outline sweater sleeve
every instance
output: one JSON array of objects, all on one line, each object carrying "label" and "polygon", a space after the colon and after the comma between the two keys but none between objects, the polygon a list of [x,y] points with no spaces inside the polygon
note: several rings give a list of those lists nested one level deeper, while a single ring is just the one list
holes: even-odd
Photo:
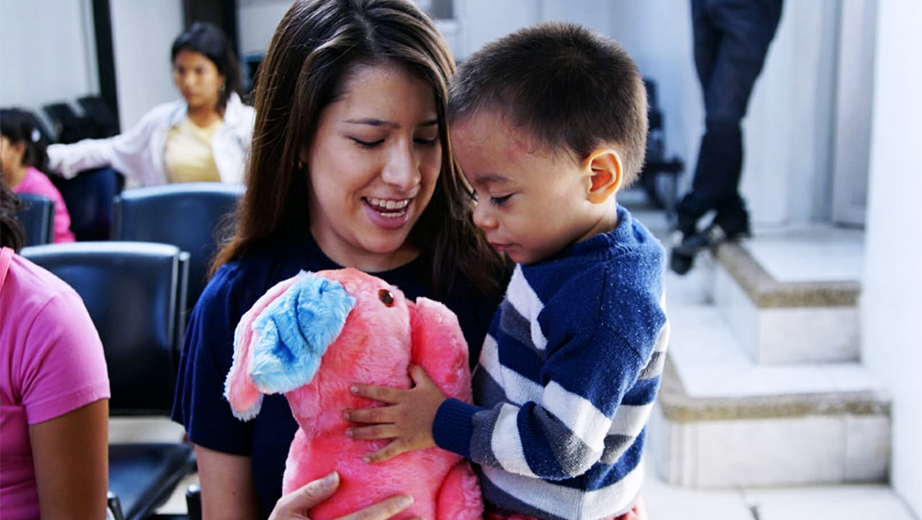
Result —
[{"label": "sweater sleeve", "polygon": [[547,480],[561,480],[584,474],[596,463],[613,464],[640,435],[648,418],[660,384],[661,354],[668,340],[668,328],[659,295],[645,286],[633,286],[614,274],[597,272],[590,277],[574,277],[533,316],[514,279],[485,342],[476,376],[477,404],[488,406],[482,409],[449,399],[438,410],[432,433],[438,446],[463,455],[478,463],[520,475]]},{"label": "sweater sleeve", "polygon": [[546,383],[542,386],[525,378],[514,378],[515,372],[487,362],[483,367],[491,377],[503,377],[507,396],[540,394],[540,398],[524,401],[508,400],[489,409],[480,408],[450,399],[440,407],[436,417],[434,435],[439,446],[467,457],[475,462],[525,476],[550,480],[559,480],[581,475],[603,458],[610,435],[622,436],[621,442],[630,445],[641,430],[632,427],[620,428],[627,418],[615,420],[616,414],[637,415],[636,406],[622,405],[625,395],[636,383],[645,363],[639,354],[606,326],[600,326],[593,333],[583,335],[558,349],[547,360],[542,370]]}]

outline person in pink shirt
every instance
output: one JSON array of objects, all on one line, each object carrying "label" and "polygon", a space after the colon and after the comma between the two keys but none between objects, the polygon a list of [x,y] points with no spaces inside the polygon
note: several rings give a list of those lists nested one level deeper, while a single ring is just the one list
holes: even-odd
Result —
[{"label": "person in pink shirt", "polygon": [[107,442],[109,387],[106,363],[100,338],[81,299],[74,290],[54,275],[17,254],[23,242],[23,233],[13,213],[18,198],[0,181],[0,513],[4,520],[47,518],[74,520],[105,519],[108,457]]},{"label": "person in pink shirt", "polygon": [[75,242],[75,237],[70,228],[71,220],[65,203],[60,193],[44,173],[40,171],[46,161],[45,148],[38,131],[34,126],[31,117],[24,111],[17,109],[2,109],[0,113],[0,160],[4,181],[17,193],[27,193],[45,196],[55,202],[54,231],[54,243]]}]

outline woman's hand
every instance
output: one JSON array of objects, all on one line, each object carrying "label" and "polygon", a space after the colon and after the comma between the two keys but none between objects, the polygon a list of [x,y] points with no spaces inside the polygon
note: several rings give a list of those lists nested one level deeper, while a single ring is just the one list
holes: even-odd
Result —
[{"label": "woman's hand", "polygon": [[[268,520],[310,520],[307,511],[321,503],[332,495],[338,487],[340,481],[337,473],[333,472],[325,477],[311,482],[297,490],[280,498]],[[410,506],[413,502],[412,497],[405,495],[398,495],[384,500],[361,510],[337,519],[338,520],[386,520]]]}]

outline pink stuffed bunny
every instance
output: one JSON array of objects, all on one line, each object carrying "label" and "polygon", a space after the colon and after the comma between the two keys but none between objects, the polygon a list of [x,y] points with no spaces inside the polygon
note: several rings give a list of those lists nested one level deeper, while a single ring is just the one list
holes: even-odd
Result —
[{"label": "pink stuffed bunny", "polygon": [[420,517],[431,520],[479,519],[483,511],[479,484],[468,463],[457,455],[435,447],[407,453],[382,463],[366,464],[361,457],[390,441],[352,440],[344,434],[348,425],[342,418],[343,410],[372,406],[373,402],[349,394],[351,382],[405,388],[412,383],[407,371],[411,362],[423,367],[445,395],[470,402],[471,396],[467,346],[454,314],[442,304],[425,298],[409,302],[400,290],[369,274],[349,268],[311,273],[304,272],[269,289],[242,318],[236,329],[234,360],[225,384],[225,395],[238,419],[250,420],[259,412],[263,394],[284,392],[299,426],[289,452],[283,482],[283,495],[337,469],[342,485],[332,499],[309,512],[315,520],[337,518],[398,493],[412,494],[415,503],[396,519]]}]

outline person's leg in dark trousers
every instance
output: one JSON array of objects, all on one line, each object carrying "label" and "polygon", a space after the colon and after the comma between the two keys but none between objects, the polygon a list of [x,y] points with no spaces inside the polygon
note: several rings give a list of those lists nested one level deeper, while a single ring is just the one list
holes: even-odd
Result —
[{"label": "person's leg in dark trousers", "polygon": [[743,158],[741,121],[745,114],[754,83],[761,71],[769,45],[778,26],[782,4],[781,0],[692,0],[692,13],[695,62],[704,97],[706,121],[691,191],[678,204],[678,228],[684,241],[691,240],[696,248],[708,243],[708,236],[694,237],[698,220],[711,210],[716,210],[714,224],[720,227],[723,236],[731,239],[749,232],[749,221],[744,202],[738,191]]}]

